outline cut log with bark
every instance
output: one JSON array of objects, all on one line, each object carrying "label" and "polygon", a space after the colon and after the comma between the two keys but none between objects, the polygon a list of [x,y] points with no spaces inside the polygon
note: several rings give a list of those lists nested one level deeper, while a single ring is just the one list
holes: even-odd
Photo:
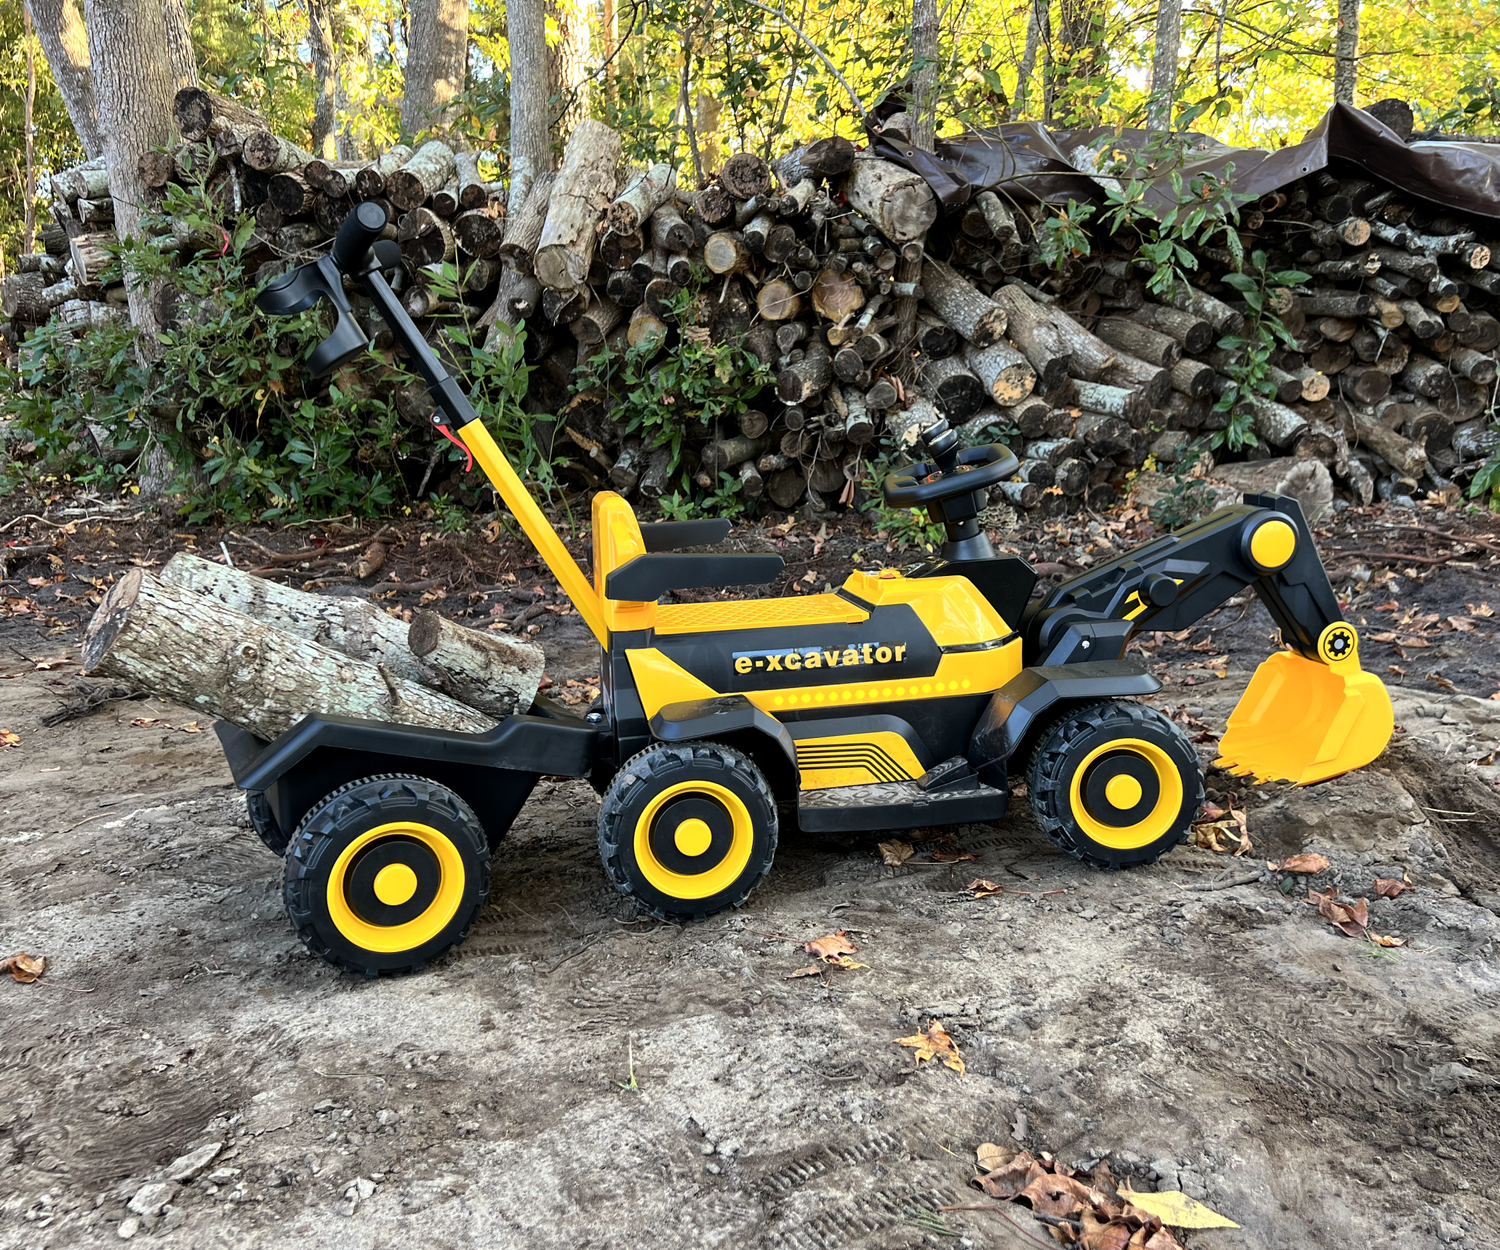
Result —
[{"label": "cut log with bark", "polygon": [[1000,341],[1008,326],[1007,313],[1003,307],[983,294],[955,270],[937,260],[927,260],[923,270],[923,289],[927,303],[938,316],[973,346],[983,348]]},{"label": "cut log with bark", "polygon": [[457,694],[450,675],[455,667],[450,657],[442,659],[440,668],[408,646],[408,625],[371,602],[349,596],[316,596],[188,553],[178,553],[162,568],[161,581],[212,601],[231,612],[369,664],[381,666],[394,677],[439,689],[498,719],[528,709],[534,700],[544,665],[544,653],[534,644],[503,634],[470,630],[442,617],[442,643],[433,645],[445,658],[459,653],[475,656],[469,668],[472,697]]},{"label": "cut log with bark", "polygon": [[983,383],[995,403],[1002,406],[1013,405],[1030,395],[1037,383],[1037,374],[1025,357],[1002,339],[984,349],[970,343],[963,354],[966,365]]},{"label": "cut log with bark", "polygon": [[615,192],[615,172],[620,162],[621,142],[619,134],[604,124],[589,117],[575,127],[568,140],[561,165],[553,185],[547,215],[536,250],[534,264],[536,276],[545,288],[568,289],[582,286],[587,279],[597,237],[596,227]]},{"label": "cut log with bark", "polygon": [[308,713],[348,716],[421,727],[481,733],[494,726],[494,718],[422,685],[396,676],[383,664],[363,661],[232,611],[214,599],[178,587],[139,569],[131,569],[111,588],[88,626],[83,660],[89,674],[111,678],[234,724],[266,740],[275,739]]},{"label": "cut log with bark", "polygon": [[807,179],[817,180],[837,177],[848,172],[854,161],[857,150],[851,141],[840,136],[832,136],[797,148],[773,162],[774,171],[786,186],[793,186]]},{"label": "cut log with bark", "polygon": [[954,356],[928,362],[922,367],[919,377],[924,392],[930,397],[952,426],[957,425],[975,414],[991,398],[989,390],[958,356]]},{"label": "cut log with bark", "polygon": [[1044,307],[1037,305],[1016,285],[1004,285],[995,291],[993,300],[1005,310],[1007,323],[1005,334],[1026,357],[1036,372],[1038,388],[1045,393],[1054,391],[1067,380],[1072,355]]},{"label": "cut log with bark", "polygon": [[606,211],[605,224],[608,229],[619,234],[629,234],[639,230],[668,199],[676,189],[676,173],[669,164],[658,163],[638,171],[629,179]]},{"label": "cut log with bark", "polygon": [[393,147],[359,170],[354,177],[354,191],[363,201],[385,196],[388,177],[408,162],[413,157],[413,150],[404,143]]},{"label": "cut log with bark", "polygon": [[927,183],[921,176],[894,164],[874,157],[863,156],[855,159],[843,185],[843,191],[852,207],[874,223],[887,238],[899,243],[921,239],[937,219],[939,208],[936,197]]},{"label": "cut log with bark", "polygon": [[535,178],[520,209],[508,220],[504,239],[498,255],[509,264],[529,275],[534,275],[534,254],[547,218],[552,190],[556,179],[556,173],[548,172],[539,175]]},{"label": "cut log with bark", "polygon": [[177,91],[173,101],[173,118],[178,132],[184,140],[195,142],[207,138],[215,120],[221,119],[238,129],[250,132],[268,130],[268,123],[259,113],[234,99],[217,94],[198,86],[189,86]]},{"label": "cut log with bark", "polygon": [[269,175],[299,168],[314,158],[312,154],[268,130],[261,130],[253,133],[244,140],[241,156],[244,163],[252,169]]},{"label": "cut log with bark", "polygon": [[406,212],[422,207],[427,200],[447,185],[455,175],[454,150],[442,140],[434,139],[425,143],[398,169],[386,176],[384,194],[398,210]]}]

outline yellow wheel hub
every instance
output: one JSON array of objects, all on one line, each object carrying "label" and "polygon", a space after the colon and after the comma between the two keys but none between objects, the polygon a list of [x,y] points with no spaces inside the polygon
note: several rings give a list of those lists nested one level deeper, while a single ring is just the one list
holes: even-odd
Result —
[{"label": "yellow wheel hub", "polygon": [[[326,895],[329,916],[340,933],[353,944],[371,952],[394,953],[417,949],[437,937],[456,915],[467,884],[465,866],[459,850],[447,836],[429,825],[403,821],[384,824],[357,836],[342,851],[329,874]],[[405,907],[416,897],[423,874],[431,878],[433,860],[436,866],[436,887],[429,902],[415,915],[391,925],[375,923],[356,912],[353,901],[355,868],[360,857],[373,852],[383,852],[393,857],[374,874],[373,899],[387,907]]]},{"label": "yellow wheel hub", "polygon": [[701,855],[709,849],[712,839],[712,831],[705,821],[695,818],[691,818],[679,824],[674,834],[674,841],[677,849],[687,856],[694,857]]},{"label": "yellow wheel hub", "polygon": [[[744,801],[730,789],[711,781],[695,780],[670,785],[652,798],[637,820],[633,838],[634,861],[645,881],[663,894],[678,900],[707,899],[731,887],[746,869],[753,851],[754,831],[752,818]],[[692,815],[665,829],[657,830],[658,817],[668,805],[685,798],[698,799],[712,806],[710,819]],[[667,865],[653,847],[653,834],[664,851],[668,846],[687,858],[709,857],[716,848],[715,823],[727,833],[727,839],[720,837],[717,857],[703,865],[701,871],[683,872]]]},{"label": "yellow wheel hub", "polygon": [[1105,792],[1106,798],[1114,807],[1128,811],[1141,801],[1143,790],[1139,780],[1126,774],[1120,774],[1113,777],[1106,783]]},{"label": "yellow wheel hub", "polygon": [[[1138,738],[1118,738],[1102,744],[1085,756],[1073,773],[1069,792],[1071,813],[1080,830],[1100,845],[1121,850],[1145,847],[1166,834],[1180,814],[1184,798],[1184,785],[1177,765],[1161,746]],[[1103,784],[1104,810],[1091,811],[1084,784],[1096,762],[1113,773]],[[1121,812],[1128,812],[1142,803],[1148,790],[1132,772],[1143,772],[1155,781],[1156,799],[1149,809],[1128,825],[1113,823]]]},{"label": "yellow wheel hub", "polygon": [[374,892],[379,901],[389,906],[398,906],[409,901],[416,892],[418,882],[416,874],[409,865],[402,863],[394,863],[386,866],[379,871],[374,880]]}]

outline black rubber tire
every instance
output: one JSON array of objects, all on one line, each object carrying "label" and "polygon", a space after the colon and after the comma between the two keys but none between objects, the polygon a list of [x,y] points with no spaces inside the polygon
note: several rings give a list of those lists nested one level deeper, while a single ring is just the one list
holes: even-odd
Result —
[{"label": "black rubber tire", "polygon": [[[487,899],[490,887],[490,849],[484,828],[467,803],[454,792],[428,779],[413,775],[383,774],[352,781],[327,795],[303,817],[285,853],[284,896],[290,920],[307,949],[339,968],[373,978],[386,973],[415,972],[464,940]],[[464,865],[463,890],[452,918],[435,936],[412,949],[378,953],[358,945],[340,931],[330,915],[327,898],[328,878],[344,848],[366,830],[399,820],[413,821],[436,828],[454,845]]]},{"label": "black rubber tire", "polygon": [[[661,744],[644,749],[625,763],[604,792],[598,824],[599,851],[608,877],[619,892],[633,896],[644,910],[661,919],[676,922],[699,920],[742,904],[771,868],[778,839],[777,805],[762,770],[746,755],[728,746],[710,741],[678,745]],[[746,805],[754,831],[749,857],[743,870],[726,889],[701,899],[682,899],[663,892],[648,881],[637,864],[633,837],[638,822],[651,800],[666,787],[699,778],[727,788]]]},{"label": "black rubber tire", "polygon": [[[1093,866],[1113,870],[1152,863],[1184,840],[1204,798],[1202,770],[1194,748],[1179,726],[1158,711],[1130,702],[1104,701],[1069,710],[1051,724],[1034,750],[1028,777],[1028,792],[1034,813],[1048,836],[1068,854]],[[1138,738],[1158,745],[1176,766],[1183,787],[1182,807],[1168,829],[1152,843],[1132,848],[1112,848],[1096,840],[1077,824],[1069,797],[1074,773],[1089,753],[1112,739]]]},{"label": "black rubber tire", "polygon": [[246,791],[246,801],[251,827],[268,849],[279,858],[284,856],[289,838],[279,825],[269,801],[262,791]]}]

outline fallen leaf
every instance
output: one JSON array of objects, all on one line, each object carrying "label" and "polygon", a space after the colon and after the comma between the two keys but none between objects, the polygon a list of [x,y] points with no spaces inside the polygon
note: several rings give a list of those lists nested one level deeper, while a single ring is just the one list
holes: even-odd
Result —
[{"label": "fallen leaf", "polygon": [[786,979],[794,979],[819,975],[822,970],[822,965],[815,964],[800,968],[795,970],[787,975]]},{"label": "fallen leaf", "polygon": [[987,879],[976,878],[968,883],[964,888],[972,892],[975,899],[995,896],[1004,892],[1003,886]]},{"label": "fallen leaf", "polygon": [[35,662],[37,671],[50,671],[60,666],[76,663],[68,655],[64,654],[54,657],[41,659]]},{"label": "fallen leaf", "polygon": [[916,1049],[915,1060],[919,1066],[926,1059],[939,1058],[943,1064],[961,1075],[965,1073],[965,1065],[951,1036],[937,1020],[931,1020],[926,1031],[905,1038],[895,1039],[896,1044]]},{"label": "fallen leaf", "polygon": [[8,972],[15,981],[25,984],[35,982],[44,972],[46,965],[46,957],[32,956],[23,951],[0,961],[0,972]]},{"label": "fallen leaf", "polygon": [[826,962],[830,962],[843,955],[851,955],[858,952],[858,947],[846,938],[846,930],[839,930],[834,933],[804,943],[803,948],[806,953]]},{"label": "fallen leaf", "polygon": [[0,730],[0,749],[5,749],[19,746],[21,740],[18,734],[8,730]]},{"label": "fallen leaf", "polygon": [[840,954],[825,960],[825,965],[847,970],[867,968],[868,965],[854,961],[849,956]]},{"label": "fallen leaf", "polygon": [[810,568],[805,574],[801,580],[805,583],[811,584],[816,581],[817,575],[815,571]]},{"label": "fallen leaf", "polygon": [[[990,1196],[1004,1200],[1013,1199],[1023,1192],[1038,1178],[1045,1175],[1045,1171],[1034,1157],[1026,1151],[1019,1151],[1009,1160],[988,1170],[985,1175],[974,1178],[972,1183]],[[1005,1151],[1005,1147],[992,1147],[996,1150]]]},{"label": "fallen leaf", "polygon": [[1414,888],[1411,883],[1403,879],[1385,878],[1378,878],[1373,881],[1376,897],[1387,898],[1395,898],[1404,892]]},{"label": "fallen leaf", "polygon": [[911,858],[914,853],[914,847],[909,843],[898,840],[878,843],[877,848],[881,853],[883,864],[890,866],[899,866],[907,860]]},{"label": "fallen leaf", "polygon": [[1486,766],[1493,765],[1496,761],[1497,755],[1500,755],[1500,748],[1492,750],[1485,755],[1472,762],[1475,766]]},{"label": "fallen leaf", "polygon": [[1179,1228],[1239,1228],[1240,1225],[1180,1192],[1137,1193],[1129,1190],[1121,1190],[1121,1197],[1133,1207],[1148,1214],[1157,1216],[1163,1223]]},{"label": "fallen leaf", "polygon": [[1272,871],[1298,873],[1314,875],[1327,870],[1330,866],[1330,862],[1325,856],[1315,853],[1303,853],[1278,861],[1267,861],[1267,867]]},{"label": "fallen leaf", "polygon": [[1008,1164],[1017,1157],[1017,1152],[1011,1148],[990,1142],[980,1143],[976,1150],[976,1164],[982,1172],[989,1173]]},{"label": "fallen leaf", "polygon": [[954,864],[968,861],[977,862],[978,856],[969,852],[951,852],[940,850],[933,850],[931,862],[941,864]]},{"label": "fallen leaf", "polygon": [[1374,944],[1388,948],[1404,946],[1406,939],[1402,938],[1376,934],[1372,931],[1367,931],[1365,935]]},{"label": "fallen leaf", "polygon": [[167,724],[167,722],[159,718],[135,718],[130,721],[131,726],[136,727],[149,728]]},{"label": "fallen leaf", "polygon": [[1351,905],[1338,901],[1333,890],[1322,893],[1310,890],[1306,902],[1317,907],[1319,915],[1348,936],[1360,939],[1368,927],[1368,901],[1362,897]]},{"label": "fallen leaf", "polygon": [[1477,606],[1472,604],[1466,604],[1466,610],[1471,617],[1488,618],[1494,616],[1494,609],[1486,602]]},{"label": "fallen leaf", "polygon": [[1091,1218],[1091,1213],[1086,1210],[1083,1214],[1083,1235],[1077,1244],[1083,1250],[1129,1250],[1132,1238],[1137,1230],[1131,1222],[1121,1219],[1115,1219],[1103,1224]]}]

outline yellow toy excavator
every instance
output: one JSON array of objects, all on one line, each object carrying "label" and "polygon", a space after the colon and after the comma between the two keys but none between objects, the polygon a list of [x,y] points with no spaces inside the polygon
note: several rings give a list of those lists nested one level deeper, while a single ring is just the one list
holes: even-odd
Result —
[{"label": "yellow toy excavator", "polygon": [[1123,653],[1137,630],[1181,630],[1249,586],[1267,607],[1287,647],[1262,663],[1230,719],[1218,762],[1241,773],[1308,784],[1367,764],[1381,752],[1394,730],[1391,703],[1381,680],[1359,668],[1357,632],[1343,619],[1297,502],[1258,495],[1101,564],[1033,601],[1036,574],[1023,559],[997,556],[977,521],[988,488],[1012,475],[1017,459],[999,444],[965,449],[941,421],[922,436],[922,457],[883,484],[892,507],[924,507],[947,534],[939,556],[908,570],[854,571],[834,593],[682,604],[660,602],[669,591],[766,584],[782,572],[781,556],[703,551],[728,536],[726,520],[640,524],[623,498],[609,491],[594,497],[592,581],[580,569],[464,397],[412,326],[381,272],[398,258],[379,240],[385,215],[364,203],[348,217],[329,256],[284,276],[260,293],[261,308],[283,314],[329,298],[340,323],[312,360],[323,372],[365,348],[341,288],[345,274],[362,284],[433,390],[439,425],[473,454],[600,643],[603,694],[585,717],[571,716],[545,699],[480,736],[310,715],[271,744],[224,725],[219,735],[262,838],[285,853],[288,912],[308,946],[336,964],[369,974],[415,968],[462,939],[489,890],[489,845],[503,835],[541,774],[586,777],[602,795],[597,841],[610,881],[659,918],[694,920],[742,903],[771,866],[780,830],[871,831],[998,820],[1006,814],[1012,782],[1023,779],[1040,825],[1065,852],[1106,869],[1148,864],[1183,839],[1204,795],[1198,756],[1176,723],[1136,700],[1161,683]]}]

